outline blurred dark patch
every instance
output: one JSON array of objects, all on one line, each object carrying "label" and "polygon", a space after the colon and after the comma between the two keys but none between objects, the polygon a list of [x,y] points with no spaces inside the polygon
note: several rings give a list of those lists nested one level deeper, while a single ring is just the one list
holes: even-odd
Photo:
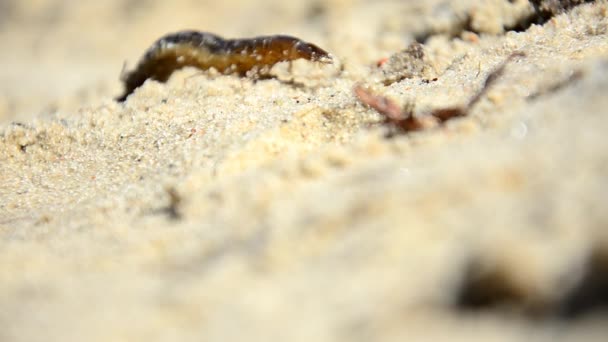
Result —
[{"label": "blurred dark patch", "polygon": [[69,9],[70,3],[63,1],[51,1],[45,2],[39,6],[35,6],[26,2],[21,2],[14,0],[0,0],[0,29],[5,29],[7,25],[11,24],[15,27],[19,27],[23,26],[44,28],[50,30],[54,29],[59,23],[65,19],[66,11]]},{"label": "blurred dark patch", "polygon": [[[584,3],[596,2],[596,0],[530,0],[534,11],[530,16],[523,17],[512,26],[504,27],[505,33],[510,31],[521,32],[526,31],[531,25],[543,25],[554,16],[564,13],[573,8]],[[459,37],[466,31],[478,34],[483,34],[472,27],[471,22],[472,22],[470,13],[466,13],[462,18],[455,18],[449,27],[445,28],[440,31],[434,30],[423,31],[415,35],[414,39],[419,43],[423,44],[430,38],[435,35],[446,35],[452,39]]]},{"label": "blurred dark patch", "polygon": [[595,0],[529,0],[534,9],[533,14],[520,20],[511,27],[506,27],[504,31],[509,31],[522,32],[527,30],[531,25],[543,25],[554,16],[564,13],[577,6],[586,2],[595,2]]},{"label": "blurred dark patch", "polygon": [[44,10],[39,13],[33,18],[30,19],[38,22],[41,27],[45,27],[51,29],[51,30],[57,26],[62,22],[66,20],[66,16],[68,13],[69,7],[69,3],[60,2],[56,2],[47,6]]},{"label": "blurred dark patch", "polygon": [[155,0],[126,0],[121,3],[120,7],[120,11],[125,17],[129,18],[143,11],[146,11],[154,6],[158,2]]},{"label": "blurred dark patch", "polygon": [[534,7],[537,12],[541,13],[545,13],[549,14],[554,15],[560,14],[574,7],[586,2],[594,2],[597,0],[528,0]]},{"label": "blurred dark patch", "polygon": [[474,311],[492,308],[523,306],[526,301],[525,291],[514,284],[512,277],[505,271],[498,268],[487,269],[477,262],[472,262],[466,270],[465,278],[457,295],[456,308],[467,311]]},{"label": "blurred dark patch", "polygon": [[164,210],[170,218],[174,220],[178,220],[182,218],[180,207],[182,203],[182,197],[173,186],[166,189],[166,192],[169,198],[169,204]]},{"label": "blurred dark patch", "polygon": [[325,2],[321,1],[316,1],[311,3],[307,10],[306,14],[306,18],[310,21],[316,22],[324,20],[326,16],[327,12],[327,5]]},{"label": "blurred dark patch", "polygon": [[310,3],[306,9],[305,15],[303,16],[304,24],[326,33],[329,34],[330,28],[328,21],[329,19],[329,13],[330,9],[328,4],[325,1],[315,0],[310,2]]},{"label": "blurred dark patch", "polygon": [[561,317],[569,319],[577,318],[590,313],[598,311],[608,312],[608,250],[604,249],[598,249],[592,255],[588,263],[586,271],[582,279],[576,287],[568,294],[564,300],[559,313]]},{"label": "blurred dark patch", "polygon": [[16,1],[10,0],[0,0],[0,30],[4,29],[7,23],[11,17],[13,17],[16,11]]},{"label": "blurred dark patch", "polygon": [[[548,317],[564,319],[575,319],[593,313],[602,311],[608,313],[608,248],[594,250],[588,261],[582,277],[563,297],[550,299],[543,298],[522,284],[518,284],[507,269],[498,265],[491,267],[484,267],[481,262],[472,262],[467,269],[464,279],[456,297],[455,306],[458,310],[469,311],[481,311],[502,310],[506,309],[534,317]],[[566,282],[563,286],[571,286]]]},{"label": "blurred dark patch", "polygon": [[421,44],[425,44],[432,36],[439,35],[447,35],[451,39],[453,39],[461,36],[463,32],[469,32],[480,33],[475,30],[471,26],[472,20],[471,15],[467,13],[464,17],[460,18],[456,18],[449,26],[441,30],[433,30],[433,29],[420,32],[414,35],[415,41]]}]

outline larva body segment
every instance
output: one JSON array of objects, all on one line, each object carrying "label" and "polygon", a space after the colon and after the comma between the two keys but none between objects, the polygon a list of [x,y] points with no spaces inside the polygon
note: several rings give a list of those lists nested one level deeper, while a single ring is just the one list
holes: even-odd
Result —
[{"label": "larva body segment", "polygon": [[116,100],[123,102],[131,93],[148,79],[153,79],[164,83],[173,72],[186,66],[190,66],[205,70],[212,67],[223,73],[234,73],[244,76],[251,70],[258,71],[282,61],[292,61],[301,58],[317,62],[331,62],[331,57],[327,52],[313,44],[305,42],[295,37],[281,35],[260,37],[248,39],[234,39],[226,40],[216,35],[210,33],[194,31],[182,31],[164,36],[155,42],[147,51],[137,66],[133,71],[123,74],[121,78],[125,85],[125,93]]}]

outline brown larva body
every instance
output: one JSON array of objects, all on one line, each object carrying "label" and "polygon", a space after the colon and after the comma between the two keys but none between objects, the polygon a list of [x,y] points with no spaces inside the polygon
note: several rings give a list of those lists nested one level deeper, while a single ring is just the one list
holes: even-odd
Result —
[{"label": "brown larva body", "polygon": [[234,73],[244,76],[249,71],[258,71],[282,61],[291,61],[302,58],[312,61],[330,61],[331,57],[327,52],[313,44],[307,43],[295,37],[278,35],[248,39],[239,39],[227,40],[210,33],[191,31],[184,31],[163,36],[152,45],[134,70],[123,75],[122,79],[125,84],[125,93],[116,100],[123,101],[138,87],[150,78],[164,83],[173,72],[183,67],[190,66],[205,70],[212,67],[223,73]]}]

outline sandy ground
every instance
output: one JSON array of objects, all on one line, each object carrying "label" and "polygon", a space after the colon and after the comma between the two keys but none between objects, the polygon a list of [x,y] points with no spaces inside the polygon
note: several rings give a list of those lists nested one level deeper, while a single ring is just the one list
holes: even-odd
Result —
[{"label": "sandy ground", "polygon": [[[142,0],[91,2],[32,0],[0,2],[0,302],[0,341],[604,341],[608,333],[608,181],[608,96],[608,4],[604,1],[583,4],[565,12],[535,9],[526,0],[398,1],[164,1]],[[148,81],[123,104],[112,100],[123,88],[118,79],[124,62],[131,69],[146,48],[162,34],[188,28],[234,37],[287,33],[315,43],[333,53],[336,63],[325,67],[301,61],[273,67],[274,78],[259,81],[192,69],[177,71],[166,84]],[[423,121],[436,109],[465,105],[512,53],[518,53],[467,115],[421,131],[385,136],[390,129],[378,112],[358,101],[352,90],[359,83],[403,107],[412,108]],[[425,55],[415,62],[403,50],[418,39]],[[390,57],[380,68],[377,61]]]}]

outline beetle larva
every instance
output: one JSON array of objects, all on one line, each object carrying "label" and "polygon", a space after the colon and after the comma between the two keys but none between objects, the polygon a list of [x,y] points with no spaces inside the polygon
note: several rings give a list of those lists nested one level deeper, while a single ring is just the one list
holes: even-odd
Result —
[{"label": "beetle larva", "polygon": [[249,71],[258,71],[264,68],[269,68],[276,63],[283,61],[292,61],[301,58],[317,62],[328,62],[332,60],[330,54],[317,46],[294,37],[282,35],[266,36],[247,39],[224,39],[211,33],[192,31],[183,31],[166,35],[155,42],[147,51],[137,66],[133,71],[124,74],[121,78],[125,85],[125,93],[116,99],[123,102],[131,93],[148,79],[153,79],[164,83],[173,72],[183,67],[190,66],[205,70],[213,67],[223,73],[233,73],[243,76]]}]

